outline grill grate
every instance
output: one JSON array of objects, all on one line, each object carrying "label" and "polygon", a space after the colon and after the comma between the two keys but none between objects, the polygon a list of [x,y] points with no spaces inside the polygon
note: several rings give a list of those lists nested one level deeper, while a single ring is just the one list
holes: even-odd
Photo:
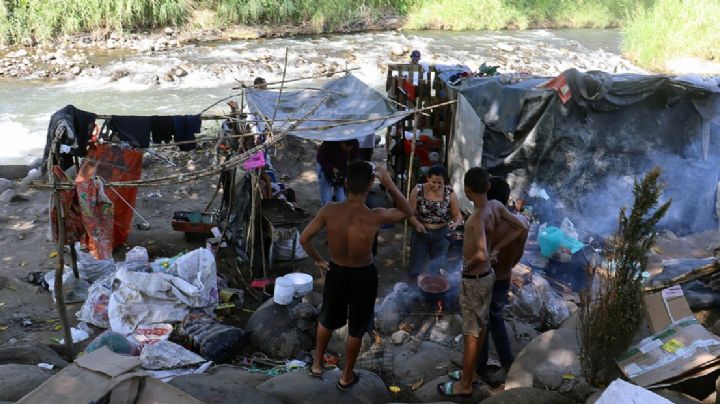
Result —
[{"label": "grill grate", "polygon": [[310,215],[305,211],[290,204],[284,200],[276,199],[270,199],[268,200],[263,200],[261,205],[263,217],[276,227],[292,227],[303,223],[307,221]]}]

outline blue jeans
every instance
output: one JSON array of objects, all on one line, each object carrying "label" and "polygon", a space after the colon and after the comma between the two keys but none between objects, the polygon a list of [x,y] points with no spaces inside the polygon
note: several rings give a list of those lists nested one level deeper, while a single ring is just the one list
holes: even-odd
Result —
[{"label": "blue jeans", "polygon": [[316,170],[320,192],[321,206],[333,201],[333,195],[336,202],[342,202],[346,200],[345,190],[343,186],[334,186],[329,183],[324,173],[319,164],[318,164]]},{"label": "blue jeans", "polygon": [[508,302],[508,293],[510,284],[510,280],[500,280],[494,282],[492,294],[492,298],[489,310],[488,332],[481,350],[476,370],[478,374],[483,374],[486,370],[489,352],[489,347],[488,338],[491,334],[501,364],[504,368],[508,369],[514,360],[509,339],[508,337],[504,318],[502,316],[503,309]]},{"label": "blue jeans", "polygon": [[428,256],[430,261],[429,264],[428,272],[432,274],[438,274],[440,267],[444,264],[449,243],[446,237],[448,230],[447,225],[437,229],[427,229],[425,234],[419,233],[414,229],[412,230],[410,259],[408,272],[411,278],[416,278],[423,272]]}]

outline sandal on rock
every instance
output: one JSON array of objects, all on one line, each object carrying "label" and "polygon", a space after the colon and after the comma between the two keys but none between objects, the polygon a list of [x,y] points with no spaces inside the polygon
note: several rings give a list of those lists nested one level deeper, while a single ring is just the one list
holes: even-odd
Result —
[{"label": "sandal on rock", "polygon": [[473,392],[461,394],[459,393],[454,393],[453,388],[454,382],[450,381],[450,382],[441,383],[437,385],[437,390],[440,395],[447,397],[471,397]]},{"label": "sandal on rock", "polygon": [[354,371],[353,372],[354,377],[353,381],[347,384],[342,384],[340,380],[337,381],[336,387],[340,390],[344,392],[348,390],[354,385],[358,383],[360,378],[359,374]]},{"label": "sandal on rock", "polygon": [[308,371],[308,374],[310,377],[322,379],[323,377],[323,373],[322,371],[318,372],[313,371],[313,370],[311,366]]}]

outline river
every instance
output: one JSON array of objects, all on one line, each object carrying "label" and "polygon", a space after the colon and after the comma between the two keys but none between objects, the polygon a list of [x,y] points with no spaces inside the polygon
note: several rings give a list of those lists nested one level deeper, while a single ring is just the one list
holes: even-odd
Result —
[{"label": "river", "polygon": [[[96,113],[125,115],[196,114],[217,100],[238,92],[231,89],[238,81],[251,82],[254,77],[261,76],[272,82],[281,79],[286,47],[289,51],[287,79],[317,75],[329,66],[338,69],[359,67],[354,74],[379,90],[383,90],[386,63],[404,63],[409,56],[392,56],[391,51],[398,48],[419,49],[423,55],[423,61],[443,63],[463,63],[475,69],[483,62],[501,66],[501,71],[522,71],[551,76],[571,67],[587,70],[598,69],[617,72],[640,71],[619,56],[621,37],[620,31],[572,29],[486,32],[394,31],[197,44],[149,54],[106,51],[99,51],[90,57],[96,67],[84,71],[72,81],[60,82],[30,80],[0,81],[0,140],[4,145],[0,150],[0,164],[23,164],[42,155],[49,119],[52,113],[67,104]],[[211,111],[222,112],[227,108],[222,104]],[[214,123],[206,122],[204,128],[212,130]],[[295,86],[307,86],[310,82],[302,81]]]}]

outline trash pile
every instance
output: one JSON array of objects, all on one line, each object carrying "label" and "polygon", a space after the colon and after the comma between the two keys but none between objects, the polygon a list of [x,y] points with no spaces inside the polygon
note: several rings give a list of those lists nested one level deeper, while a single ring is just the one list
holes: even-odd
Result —
[{"label": "trash pile", "polygon": [[[202,248],[171,258],[160,258],[150,261],[147,250],[139,245],[128,251],[124,261],[99,260],[80,249],[80,244],[76,242],[77,265],[80,278],[76,279],[71,268],[66,267],[63,276],[63,288],[67,301],[84,302],[76,315],[80,323],[72,329],[73,342],[81,342],[94,334],[90,325],[106,329],[86,347],[87,354],[105,347],[115,353],[139,357],[143,368],[147,374],[166,381],[178,375],[203,372],[215,362],[226,361],[244,345],[245,333],[242,329],[219,323],[214,313],[219,304],[218,282],[215,258],[210,250]],[[43,276],[49,286],[53,285],[54,271]]]}]

